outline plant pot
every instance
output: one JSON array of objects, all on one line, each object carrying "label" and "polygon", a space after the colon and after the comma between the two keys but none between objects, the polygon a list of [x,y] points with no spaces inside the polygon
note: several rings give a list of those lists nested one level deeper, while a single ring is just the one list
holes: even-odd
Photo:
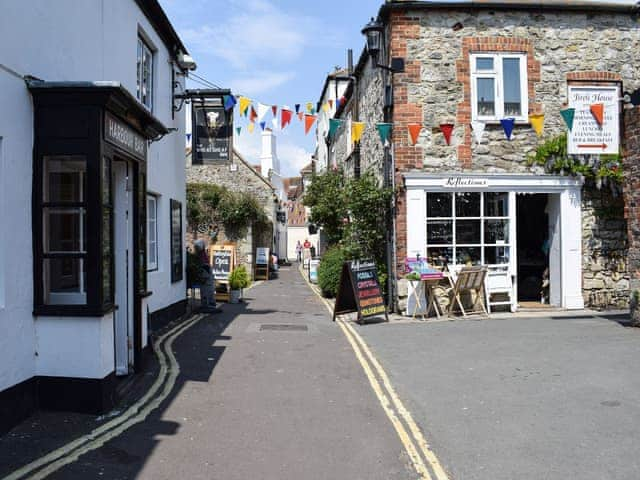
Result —
[{"label": "plant pot", "polygon": [[236,303],[236,304],[240,302],[241,295],[241,291],[240,289],[232,290],[234,289],[230,290],[230,300],[229,298],[230,303]]}]

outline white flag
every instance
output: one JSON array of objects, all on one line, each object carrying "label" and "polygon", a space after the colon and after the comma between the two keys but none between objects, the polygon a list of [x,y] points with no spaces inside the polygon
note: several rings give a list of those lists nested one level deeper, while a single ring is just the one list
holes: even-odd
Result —
[{"label": "white flag", "polygon": [[272,107],[265,105],[261,103],[258,103],[257,108],[258,106],[258,112],[257,110],[258,118],[258,122],[262,121],[264,117]]},{"label": "white flag", "polygon": [[278,120],[277,118],[273,118],[272,120],[273,130],[274,132],[277,128],[278,124]]},{"label": "white flag", "polygon": [[475,138],[477,143],[480,144],[485,130],[485,126],[486,126],[485,122],[475,121],[471,123],[471,125],[473,130],[473,134]]}]

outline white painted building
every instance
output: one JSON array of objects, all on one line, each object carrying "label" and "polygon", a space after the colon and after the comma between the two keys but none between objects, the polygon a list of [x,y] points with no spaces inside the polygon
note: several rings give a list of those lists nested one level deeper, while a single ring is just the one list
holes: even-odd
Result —
[{"label": "white painted building", "polygon": [[327,141],[329,133],[329,120],[334,117],[339,101],[345,93],[350,81],[350,78],[346,70],[338,70],[328,75],[322,90],[318,104],[321,105],[329,104],[330,106],[327,112],[321,111],[318,116],[318,121],[316,131],[316,145],[315,162],[316,168],[319,173],[327,170],[330,166],[331,153],[329,149],[329,142]]},{"label": "white painted building", "polygon": [[95,412],[110,408],[118,375],[125,375],[139,368],[144,350],[148,348],[148,324],[184,312],[185,295],[183,228],[185,216],[184,109],[174,112],[173,92],[183,91],[185,70],[195,66],[156,0],[57,0],[53,2],[30,0],[4,0],[0,19],[0,275],[0,431],[23,419],[37,406]]}]

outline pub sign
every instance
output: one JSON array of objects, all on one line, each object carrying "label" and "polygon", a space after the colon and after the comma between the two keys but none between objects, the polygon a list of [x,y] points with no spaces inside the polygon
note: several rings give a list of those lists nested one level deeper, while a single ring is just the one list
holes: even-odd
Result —
[{"label": "pub sign", "polygon": [[232,147],[231,143],[233,127],[233,111],[227,112],[224,107],[221,96],[217,102],[215,98],[208,98],[204,101],[200,102],[194,98],[192,104],[192,165],[222,165],[231,163],[231,153]]}]

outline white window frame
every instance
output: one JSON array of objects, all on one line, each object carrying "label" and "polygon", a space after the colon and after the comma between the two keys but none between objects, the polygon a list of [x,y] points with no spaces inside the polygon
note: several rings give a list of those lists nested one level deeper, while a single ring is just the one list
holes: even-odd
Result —
[{"label": "white window frame", "polygon": [[[518,122],[528,122],[528,101],[527,53],[509,52],[498,53],[484,52],[469,54],[470,68],[470,83],[472,110],[472,120],[477,121],[498,122],[505,117],[504,109],[503,84],[503,59],[515,58],[519,59],[520,75],[521,115],[512,117]],[[495,115],[492,116],[480,115],[477,110],[477,88],[476,83],[478,78],[494,78]],[[476,70],[476,58],[489,58],[493,59],[493,70]]]},{"label": "white window frame", "polygon": [[[159,268],[158,254],[159,256],[158,239],[158,202],[159,196],[154,194],[149,193],[147,196],[147,265],[147,271],[157,271]],[[153,250],[155,254],[155,262],[150,262],[150,254]],[[152,243],[150,240],[150,233],[153,228],[155,241]],[[154,207],[153,209],[154,213],[153,221],[150,212],[152,209],[149,208],[152,201]]]},{"label": "white window frame", "polygon": [[[146,40],[140,35],[138,35],[137,50],[137,57],[136,94],[137,98],[148,110],[152,111],[153,109],[154,79],[155,59],[154,51]],[[150,64],[148,83],[148,93],[145,100],[142,95],[142,86],[144,82],[144,59],[145,53],[150,59],[151,66]]]},{"label": "white window frame", "polygon": [[[510,267],[515,252],[514,247],[515,246],[511,226],[515,220],[515,216],[510,212],[512,207],[509,198],[509,193],[505,191],[493,192],[443,192],[427,191],[424,198],[425,206],[425,248],[426,258],[429,259],[429,249],[443,249],[450,248],[452,251],[452,261],[449,265],[454,269],[465,265],[457,262],[457,248],[480,248],[480,265],[495,267]],[[458,217],[456,213],[456,195],[466,193],[480,194],[480,216]],[[427,231],[430,220],[435,221],[451,221],[452,235],[452,242],[445,244],[429,244]],[[480,221],[480,241],[477,243],[458,243],[456,232],[457,220],[473,220]],[[451,196],[451,211],[449,216],[443,217],[428,217],[428,201],[429,195],[446,194]],[[485,215],[485,195],[488,193],[502,193],[507,195],[507,215],[503,216],[491,216]],[[507,222],[507,234],[510,240],[501,242],[490,243],[485,241],[485,220],[498,220]],[[492,264],[487,264],[485,260],[485,248],[505,248],[508,252],[508,258],[505,262]]]}]

